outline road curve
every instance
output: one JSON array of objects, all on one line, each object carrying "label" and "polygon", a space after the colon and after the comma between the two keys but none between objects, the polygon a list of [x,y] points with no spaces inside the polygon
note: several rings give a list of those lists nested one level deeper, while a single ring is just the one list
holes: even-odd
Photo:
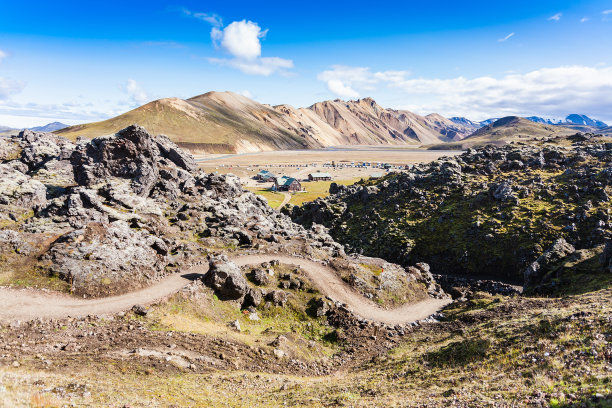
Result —
[{"label": "road curve", "polygon": [[[130,309],[135,304],[151,304],[183,288],[194,274],[204,274],[209,269],[207,264],[195,266],[184,272],[171,275],[146,288],[125,294],[111,297],[91,299],[81,299],[62,294],[31,289],[0,288],[0,320],[26,320],[38,318],[56,318],[111,314]],[[319,263],[301,258],[277,254],[255,254],[238,256],[229,258],[239,266],[279,260],[281,263],[299,266],[308,276],[316,287],[324,294],[347,305],[358,315],[367,319],[387,324],[401,324],[423,319],[435,313],[451,301],[446,299],[428,299],[415,303],[407,304],[394,309],[384,309],[362,296],[340,279],[332,269]]]}]

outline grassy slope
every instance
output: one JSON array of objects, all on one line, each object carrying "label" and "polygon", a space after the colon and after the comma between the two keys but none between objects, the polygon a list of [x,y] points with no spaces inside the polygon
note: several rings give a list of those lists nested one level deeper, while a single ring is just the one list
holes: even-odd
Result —
[{"label": "grassy slope", "polygon": [[[275,407],[280,405],[314,407],[324,406],[387,407],[421,406],[425,403],[432,407],[461,406],[565,406],[610,407],[612,401],[594,398],[595,394],[611,396],[612,385],[607,367],[610,350],[608,341],[612,335],[609,317],[612,312],[612,290],[607,290],[563,299],[538,299],[510,298],[480,294],[474,299],[448,309],[446,322],[417,328],[392,350],[354,368],[330,376],[316,377],[270,374],[237,370],[221,370],[198,374],[185,370],[174,372],[163,371],[146,361],[118,361],[112,363],[90,360],[70,370],[57,366],[44,370],[30,368],[26,361],[22,367],[0,368],[0,378],[7,391],[1,396],[7,404],[17,401],[34,406],[51,406],[69,402],[91,406],[123,405],[138,406],[190,406]],[[49,390],[58,387],[69,388],[71,384],[88,384],[91,395],[69,397]],[[174,313],[177,320],[193,313],[171,302],[157,314]],[[206,329],[207,335],[218,336],[216,332]]]},{"label": "grassy slope", "polygon": [[236,112],[216,106],[216,108],[204,110],[193,107],[192,116],[173,106],[167,99],[152,102],[116,117],[104,121],[74,126],[61,130],[55,133],[73,140],[80,136],[91,138],[103,135],[114,134],[119,130],[135,123],[144,127],[153,134],[165,134],[177,143],[182,143],[189,147],[190,144],[200,144],[201,148],[213,152],[234,152],[238,141],[245,140],[254,143],[260,143],[270,147],[297,148],[306,148],[306,142],[288,131],[265,126],[255,120],[250,120]]},{"label": "grassy slope", "polygon": [[[609,204],[592,195],[567,198],[576,184],[581,188],[586,180],[567,175],[562,170],[507,170],[494,176],[464,175],[465,186],[450,188],[434,180],[422,181],[414,187],[424,195],[418,200],[409,190],[391,197],[383,195],[370,197],[367,208],[360,199],[348,200],[348,210],[354,217],[341,219],[330,232],[340,241],[364,249],[365,254],[399,262],[415,263],[421,261],[429,263],[435,271],[451,268],[455,271],[521,280],[525,264],[521,264],[521,259],[534,259],[556,239],[562,236],[567,237],[568,214],[576,214],[583,206],[592,205],[588,212],[589,219],[576,233],[586,236],[592,232],[592,225],[598,221],[597,214],[609,210]],[[515,180],[515,186],[526,186],[530,194],[518,197],[518,205],[507,205],[488,198],[486,183],[501,182],[510,179]],[[568,285],[577,277],[594,279],[589,289],[606,287],[608,279],[592,271],[601,267],[586,271],[574,268],[548,281],[578,291],[584,288],[580,285]],[[594,175],[607,164],[592,159],[581,164],[593,166]],[[364,183],[375,184],[403,177],[392,174],[381,180]],[[531,185],[534,179],[539,180],[537,185]],[[599,259],[595,255],[593,263]]]}]

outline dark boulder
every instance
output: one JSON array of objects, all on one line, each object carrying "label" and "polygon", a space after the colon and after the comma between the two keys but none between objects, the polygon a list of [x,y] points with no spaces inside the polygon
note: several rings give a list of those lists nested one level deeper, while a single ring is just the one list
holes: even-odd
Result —
[{"label": "dark boulder", "polygon": [[287,292],[280,290],[275,290],[267,294],[266,299],[267,300],[273,303],[274,305],[279,306],[284,306],[288,300],[288,296]]},{"label": "dark boulder", "polygon": [[254,269],[252,272],[252,279],[255,284],[260,285],[267,285],[269,281],[269,276],[268,274],[265,270],[257,268],[259,269]]},{"label": "dark boulder", "polygon": [[248,285],[238,266],[232,262],[230,262],[226,256],[220,256],[209,259],[209,270],[204,276],[204,283],[213,289],[220,300],[237,300],[243,298],[248,292]]}]

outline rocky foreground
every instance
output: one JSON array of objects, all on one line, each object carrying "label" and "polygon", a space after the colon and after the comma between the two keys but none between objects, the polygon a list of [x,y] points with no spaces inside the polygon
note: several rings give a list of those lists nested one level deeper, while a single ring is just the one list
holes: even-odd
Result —
[{"label": "rocky foreground", "polygon": [[433,273],[488,277],[526,284],[528,291],[551,294],[576,292],[605,287],[611,282],[610,261],[612,230],[610,199],[612,192],[612,143],[591,143],[576,135],[570,146],[513,144],[501,147],[488,146],[469,150],[462,155],[416,166],[404,173],[392,173],[380,180],[363,182],[350,186],[332,186],[332,195],[292,209],[289,213],[295,221],[307,226],[317,222],[330,228],[330,234],[347,248],[347,252],[357,252],[408,265],[420,261],[430,263]]},{"label": "rocky foreground", "polygon": [[[112,136],[72,142],[52,134],[22,132],[19,136],[0,138],[0,286],[0,293],[36,294],[39,299],[77,300],[57,291],[77,294],[79,303],[98,302],[100,297],[163,284],[162,277],[208,262],[205,274],[190,273],[190,283],[151,305],[135,305],[117,313],[0,321],[0,406],[229,406],[244,407],[313,406],[507,407],[526,406],[606,407],[611,405],[612,341],[612,292],[609,285],[611,255],[608,190],[610,146],[585,143],[566,148],[513,146],[470,151],[459,157],[418,166],[406,174],[393,174],[378,182],[338,188],[331,197],[293,210],[294,220],[269,208],[264,200],[242,189],[235,177],[201,173],[193,159],[165,137],[149,135],[142,127],[131,126]],[[333,278],[325,281],[386,313],[423,299],[448,303],[448,292],[456,300],[433,318],[399,324],[365,319],[343,304],[325,296],[306,264],[322,266]],[[494,277],[525,279],[529,292],[580,294],[550,299],[520,296],[516,288],[493,280],[470,278],[481,271]],[[240,255],[259,260],[239,266]],[[302,266],[277,259],[303,259]]]},{"label": "rocky foreground", "polygon": [[[11,285],[48,287],[67,290],[79,296],[94,297],[124,293],[151,284],[168,274],[187,269],[195,263],[207,262],[207,255],[211,260],[211,270],[219,269],[216,255],[236,251],[277,252],[293,254],[317,260],[341,262],[345,270],[352,270],[360,289],[391,303],[399,303],[441,293],[428,272],[417,269],[407,272],[389,265],[387,274],[377,277],[366,264],[379,261],[361,261],[347,257],[342,246],[332,239],[321,225],[307,229],[271,209],[263,198],[242,189],[236,177],[203,173],[192,158],[164,136],[151,136],[143,127],[131,126],[114,135],[74,143],[54,134],[23,131],[17,136],[0,138],[0,248],[3,283]],[[242,276],[239,299],[244,300],[250,290]],[[411,297],[402,296],[391,299],[387,294],[399,293],[407,287],[411,288]],[[207,282],[219,291],[219,283],[208,277]]]}]

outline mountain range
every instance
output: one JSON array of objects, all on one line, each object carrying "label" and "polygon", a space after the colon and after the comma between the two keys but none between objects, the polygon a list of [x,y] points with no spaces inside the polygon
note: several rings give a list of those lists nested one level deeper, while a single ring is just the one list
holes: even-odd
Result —
[{"label": "mountain range", "polygon": [[29,129],[31,130],[41,132],[52,132],[63,129],[69,126],[60,122],[53,122],[43,126],[33,127]]},{"label": "mountain range", "polygon": [[306,108],[296,108],[289,105],[272,106],[258,103],[244,96],[229,92],[211,92],[188,99],[167,98],[154,101],[118,116],[104,121],[68,127],[56,132],[71,139],[81,136],[90,138],[113,133],[136,122],[156,134],[164,134],[184,147],[208,152],[233,153],[287,149],[319,148],[338,145],[415,144],[429,144],[460,140],[472,133],[474,129],[455,122],[436,114],[421,116],[408,111],[383,108],[370,98],[348,101],[337,100],[320,102]]},{"label": "mountain range", "polygon": [[[577,114],[570,114],[564,120],[544,118],[536,116],[523,117],[523,118],[536,123],[551,125],[557,125],[574,127],[575,126],[586,126],[594,128],[604,128],[608,126],[606,123],[589,117],[585,115]],[[479,122],[475,122],[463,117],[453,117],[449,119],[458,124],[475,129],[475,130],[493,123],[501,118],[491,118]]]},{"label": "mountain range", "polygon": [[[611,134],[611,130],[604,122],[593,119],[585,115],[573,114],[567,116],[564,121],[532,116],[524,118],[515,117],[493,118],[478,122],[462,117],[447,118],[435,113],[422,116],[409,111],[384,108],[371,98],[346,101],[338,99],[319,102],[305,108],[296,108],[286,104],[273,106],[259,103],[244,96],[230,92],[209,92],[189,99],[167,98],[156,100],[113,118],[99,122],[70,126],[57,122],[32,128],[36,131],[54,132],[73,140],[80,136],[88,138],[112,134],[136,122],[155,134],[164,134],[183,147],[195,151],[214,153],[236,153],[277,150],[308,149],[342,145],[427,145],[462,144],[462,140],[469,138],[469,143],[490,141],[498,142],[523,138],[563,135],[578,131]],[[2,133],[14,132],[14,129],[0,127]]]},{"label": "mountain range", "polygon": [[[31,127],[30,130],[41,132],[53,132],[65,128],[69,126],[60,122],[53,122],[43,126]],[[0,125],[0,133],[12,133],[20,129],[17,129]]]}]

